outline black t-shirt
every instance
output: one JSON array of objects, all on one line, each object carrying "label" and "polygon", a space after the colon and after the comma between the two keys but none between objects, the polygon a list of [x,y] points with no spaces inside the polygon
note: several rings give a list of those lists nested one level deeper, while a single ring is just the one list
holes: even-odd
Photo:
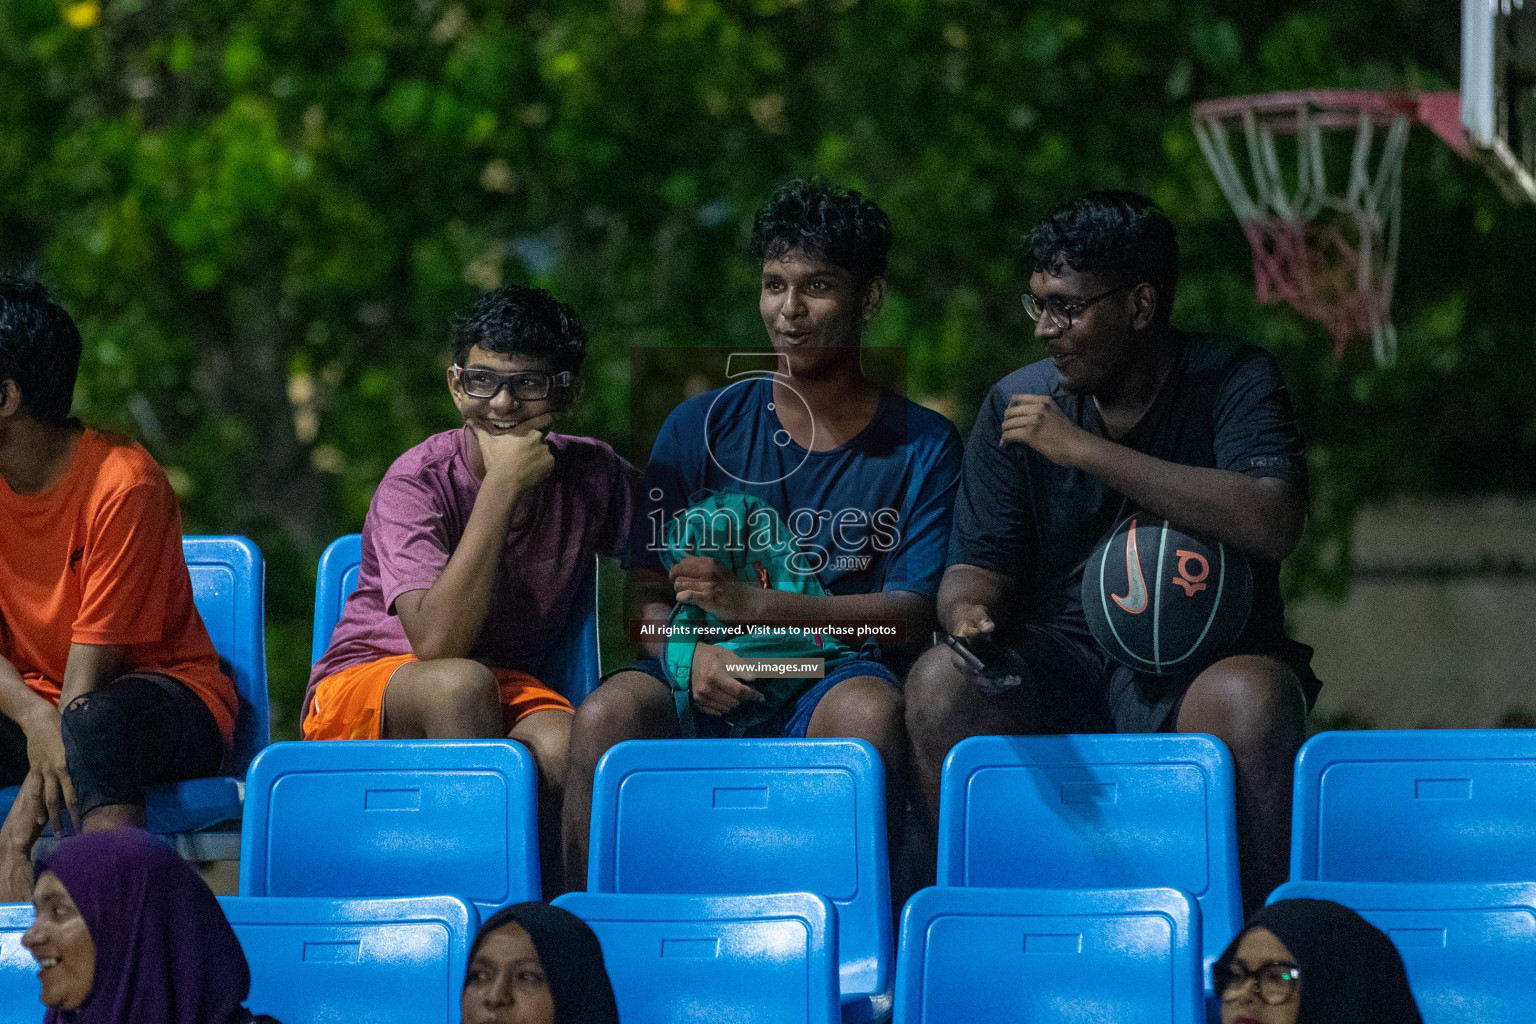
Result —
[{"label": "black t-shirt", "polygon": [[[1051,358],[1016,370],[993,387],[979,413],[967,445],[950,540],[948,564],[968,564],[1009,576],[1014,581],[1014,616],[1001,629],[1028,623],[1057,629],[1092,642],[1080,604],[1083,565],[1116,523],[1137,508],[1093,473],[1059,465],[1024,445],[999,446],[1000,423],[1013,394],[1051,395],[1068,420],[1097,436],[1108,436],[1092,397],[1067,392]],[[1230,339],[1175,331],[1176,365],[1147,413],[1118,443],[1165,461],[1287,480],[1305,497],[1308,489],[1305,443],[1278,366],[1268,351]],[[1310,648],[1286,640],[1278,562],[1249,555],[1254,581],[1254,605],[1238,649],[1277,654],[1293,665],[1311,693]],[[1199,524],[1180,524],[1197,533]]]}]

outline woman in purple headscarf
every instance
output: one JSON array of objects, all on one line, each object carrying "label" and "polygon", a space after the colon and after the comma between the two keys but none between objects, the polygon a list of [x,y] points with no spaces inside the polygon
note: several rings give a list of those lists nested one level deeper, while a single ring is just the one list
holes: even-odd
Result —
[{"label": "woman in purple headscarf", "polygon": [[267,1017],[254,1017],[243,1006],[251,983],[246,959],[212,892],[192,868],[174,852],[139,829],[123,828],[87,833],[63,840],[54,852],[36,862],[33,898],[37,918],[22,940],[39,964],[43,1001],[49,1007],[44,1024],[277,1024]]}]

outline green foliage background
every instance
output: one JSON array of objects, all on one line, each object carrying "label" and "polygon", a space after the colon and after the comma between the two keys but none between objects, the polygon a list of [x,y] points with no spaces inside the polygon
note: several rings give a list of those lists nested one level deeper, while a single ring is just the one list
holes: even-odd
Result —
[{"label": "green foliage background", "polygon": [[1162,0],[1001,4],[907,0],[617,0],[537,5],[439,0],[110,0],[104,4],[0,0],[0,268],[35,270],[77,315],[88,343],[76,401],[79,416],[134,433],[167,468],[184,502],[188,532],[244,532],[266,552],[274,726],[291,737],[307,668],[314,561],[329,538],[358,528],[377,480],[398,452],[456,421],[443,386],[447,318],[485,286],[526,281],[550,288],[585,314],[595,340],[583,399],[565,427],[626,445],[631,346],[756,344],[761,338],[744,241],[753,211],[782,179],[818,172],[868,192],[890,212],[897,231],[889,301],[869,340],[906,347],[911,390],[967,427],[988,384],[1039,353],[1016,297],[1024,280],[1019,235],[1053,203],[1090,187],[1128,186],[1154,195],[1180,227],[1186,264],[1175,319],[1187,326],[1228,330],[1269,345],[1284,362],[1313,443],[1314,516],[1305,549],[1287,565],[1290,591],[1341,594],[1348,583],[1349,528],[1357,506],[1402,491],[1532,490],[1536,461],[1536,291],[1531,286],[1536,210],[1508,206],[1484,177],[1419,128],[1410,143],[1396,317],[1403,351],[1396,369],[1377,370],[1362,348],[1334,363],[1322,328],[1254,301],[1247,248],[1194,142],[1188,106],[1202,98],[1296,87],[1456,88],[1460,5],[1429,0],[1371,2]]}]

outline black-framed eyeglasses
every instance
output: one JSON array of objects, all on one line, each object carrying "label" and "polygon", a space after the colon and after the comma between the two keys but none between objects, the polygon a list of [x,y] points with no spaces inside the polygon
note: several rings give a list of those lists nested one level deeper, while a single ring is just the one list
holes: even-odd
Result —
[{"label": "black-framed eyeglasses", "polygon": [[1032,320],[1038,321],[1045,316],[1060,329],[1065,330],[1070,328],[1078,317],[1092,305],[1116,292],[1124,290],[1130,286],[1122,285],[1108,290],[1090,298],[1074,302],[1065,302],[1054,296],[1043,300],[1026,290],[1020,297],[1021,303]]},{"label": "black-framed eyeglasses", "polygon": [[467,369],[455,364],[451,368],[455,381],[468,396],[483,399],[493,399],[505,386],[517,401],[537,401],[547,399],[553,391],[571,387],[572,375],[570,371],[551,373],[532,371],[505,373],[484,369]]},{"label": "black-framed eyeglasses", "polygon": [[1234,960],[1227,965],[1225,977],[1218,979],[1222,1001],[1230,1001],[1239,998],[1247,988],[1250,981],[1256,981],[1260,999],[1267,1005],[1281,1005],[1293,997],[1301,973],[1297,965],[1284,961],[1266,961],[1250,971],[1242,964]]}]

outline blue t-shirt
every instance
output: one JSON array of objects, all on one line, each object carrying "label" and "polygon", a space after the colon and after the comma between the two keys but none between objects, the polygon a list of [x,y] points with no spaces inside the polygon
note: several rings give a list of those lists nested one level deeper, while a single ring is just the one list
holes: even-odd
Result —
[{"label": "blue t-shirt", "polygon": [[948,418],[883,389],[876,414],[865,429],[841,447],[825,452],[807,451],[791,439],[774,412],[772,378],[764,374],[683,401],[667,418],[653,447],[631,536],[631,565],[663,571],[659,556],[666,522],[709,491],[738,491],[757,496],[778,512],[783,527],[794,539],[828,594],[850,594],[900,590],[935,596],[945,563],[953,502],[959,479],[962,448],[958,432]]}]

